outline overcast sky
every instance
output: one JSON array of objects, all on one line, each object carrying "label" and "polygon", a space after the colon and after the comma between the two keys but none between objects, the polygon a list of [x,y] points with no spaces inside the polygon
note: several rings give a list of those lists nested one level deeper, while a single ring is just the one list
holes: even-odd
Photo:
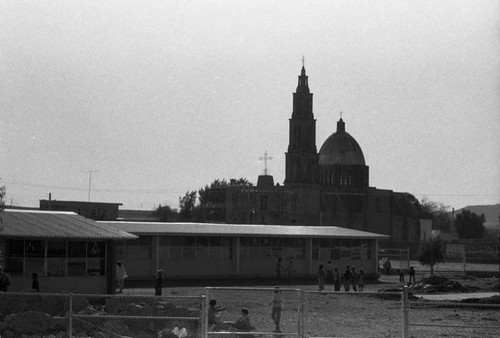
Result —
[{"label": "overcast sky", "polygon": [[124,203],[122,208],[150,209],[162,204],[178,207],[178,197],[218,179],[245,177],[255,184],[264,167],[259,158],[267,151],[273,158],[268,165],[276,183],[283,183],[292,101],[303,57],[314,101],[314,113],[317,120],[317,149],[335,129],[341,110],[347,131],[359,142],[370,170],[370,186],[410,193],[457,208],[468,205],[500,203],[500,1],[413,1],[263,1],[17,1],[0,1],[0,184],[7,185],[7,205],[35,206],[51,192],[53,200],[88,200],[89,170],[97,170],[92,174],[91,201]]}]

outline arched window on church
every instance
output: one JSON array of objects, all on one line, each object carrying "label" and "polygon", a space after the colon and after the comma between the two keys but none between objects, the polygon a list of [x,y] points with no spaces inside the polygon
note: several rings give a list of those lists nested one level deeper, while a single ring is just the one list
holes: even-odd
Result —
[{"label": "arched window on church", "polygon": [[296,126],[298,127],[297,138],[297,144],[300,149],[301,145],[301,127],[300,125]]},{"label": "arched window on church", "polygon": [[340,171],[340,180],[339,185],[342,186],[343,186],[343,184],[344,176],[342,171]]}]

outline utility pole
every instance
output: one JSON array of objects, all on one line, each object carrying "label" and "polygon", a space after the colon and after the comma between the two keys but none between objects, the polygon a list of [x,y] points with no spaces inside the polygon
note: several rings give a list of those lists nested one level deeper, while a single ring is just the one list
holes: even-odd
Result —
[{"label": "utility pole", "polygon": [[96,170],[88,170],[83,172],[89,172],[89,179],[88,196],[88,202],[90,202],[91,187],[92,173],[95,172],[99,172]]}]

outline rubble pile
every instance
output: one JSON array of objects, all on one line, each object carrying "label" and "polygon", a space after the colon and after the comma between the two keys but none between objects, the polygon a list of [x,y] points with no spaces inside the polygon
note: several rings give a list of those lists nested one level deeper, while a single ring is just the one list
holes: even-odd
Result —
[{"label": "rubble pile", "polygon": [[[110,297],[97,302],[80,297],[74,297],[73,306],[72,328],[74,337],[108,338],[123,337],[155,338],[160,337],[198,337],[199,325],[199,320],[188,320],[180,317],[192,317],[196,318],[200,316],[200,310],[175,305],[167,301],[159,299],[128,299],[124,297]],[[17,297],[13,295],[4,299],[0,303],[0,337],[5,338],[21,337],[26,338],[67,338],[69,329],[69,306],[62,298],[34,297]],[[162,319],[166,317],[177,317],[180,319]],[[150,317],[163,317],[158,320]],[[124,316],[119,319],[114,316]],[[140,318],[146,316],[150,318]]]},{"label": "rubble pile", "polygon": [[434,275],[423,279],[419,281],[415,284],[411,285],[411,291],[415,293],[424,293],[428,294],[437,293],[448,293],[467,292],[476,291],[477,289],[473,289],[469,287],[463,285],[459,282],[450,279],[444,276],[438,275]]}]

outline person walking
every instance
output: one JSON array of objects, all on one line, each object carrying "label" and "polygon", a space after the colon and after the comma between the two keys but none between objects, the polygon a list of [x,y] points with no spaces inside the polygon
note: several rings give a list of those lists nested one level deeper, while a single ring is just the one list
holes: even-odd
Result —
[{"label": "person walking", "polygon": [[318,283],[319,291],[323,291],[324,289],[325,276],[325,272],[323,268],[323,265],[319,265],[318,269],[317,274]]},{"label": "person walking", "polygon": [[125,278],[129,277],[128,276],[124,267],[121,262],[122,261],[117,261],[116,266],[116,282],[118,290],[119,290],[118,293],[122,293],[123,287],[124,289]]},{"label": "person walking", "polygon": [[340,291],[340,272],[339,272],[337,267],[335,267],[334,270],[333,274],[334,288],[335,291]]},{"label": "person walking", "polygon": [[347,265],[343,275],[344,283],[344,288],[346,292],[348,292],[350,288],[351,278],[351,273],[349,265]]},{"label": "person walking", "polygon": [[273,332],[279,333],[281,332],[280,327],[281,310],[282,302],[282,293],[278,286],[276,286],[274,291],[272,300],[269,305],[272,305],[272,310],[271,315],[272,319],[275,324],[275,331]]},{"label": "person walking", "polygon": [[7,292],[10,285],[10,278],[8,274],[3,271],[1,267],[0,268],[0,291],[5,292]]}]

